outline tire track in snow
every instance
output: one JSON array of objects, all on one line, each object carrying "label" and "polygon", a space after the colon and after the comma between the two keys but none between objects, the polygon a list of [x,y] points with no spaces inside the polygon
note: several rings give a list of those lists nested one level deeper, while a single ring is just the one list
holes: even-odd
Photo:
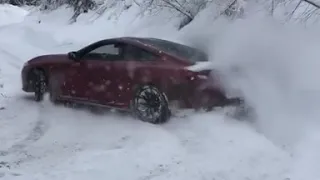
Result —
[{"label": "tire track in snow", "polygon": [[[29,145],[39,140],[45,133],[48,128],[48,124],[45,123],[45,117],[41,117],[45,114],[42,112],[44,109],[44,105],[42,104],[35,110],[37,113],[37,117],[30,123],[34,123],[34,126],[26,136],[26,137],[22,139],[15,143],[5,150],[0,150],[0,157],[7,157],[14,156],[13,161],[11,160],[10,162],[0,161],[0,163],[7,164],[18,164],[27,161],[33,158],[28,154],[27,149]],[[11,71],[18,72],[22,65],[29,56],[24,49],[13,49],[9,50],[9,48],[16,46],[16,41],[12,43],[1,42],[0,55],[1,55],[2,63],[4,63],[0,66],[7,66],[12,67],[7,72],[8,75],[15,74]],[[36,49],[37,53],[38,52],[44,53],[43,47],[38,46],[40,41],[33,42],[34,39],[30,39],[30,34],[31,36],[37,33],[33,29],[25,28],[22,32],[18,31],[18,35],[22,36],[22,38],[26,39],[25,48],[33,50]],[[1,27],[1,30],[10,30],[11,26]],[[40,34],[44,37],[51,37],[46,34]],[[25,156],[21,159],[19,159],[20,155]],[[16,119],[23,117],[12,117]],[[2,166],[0,169],[6,167],[8,166]],[[6,110],[11,108],[10,107],[6,107]],[[15,102],[11,102],[12,104]],[[34,110],[32,107],[32,111]]]},{"label": "tire track in snow", "polygon": [[[34,126],[24,139],[22,139],[15,143],[10,147],[5,150],[0,150],[0,157],[11,156],[16,155],[17,158],[21,154],[25,154],[26,156],[25,160],[19,160],[19,162],[24,161],[30,158],[25,150],[28,146],[38,140],[44,135],[47,128],[47,124],[43,122],[45,118],[41,117],[43,115],[42,111],[44,107],[43,104],[39,106],[41,107],[37,107],[38,117],[30,123],[34,123]],[[16,46],[14,41],[9,43],[1,42],[0,54],[2,61],[1,66],[9,66],[11,67],[7,74],[13,74],[12,71],[18,72],[22,65],[25,61],[19,53],[25,54],[25,50],[24,52],[22,48],[14,53],[10,52],[15,49],[8,50],[10,48]],[[37,33],[32,30],[27,28],[22,31],[22,38],[25,38],[27,41],[24,46],[31,46],[26,49],[30,49],[38,48],[40,52],[43,49],[40,49],[33,44],[28,36],[28,35]],[[10,30],[13,26],[6,26],[1,28],[1,30],[6,30],[6,31]],[[10,108],[10,105],[4,110],[5,111]],[[20,117],[12,117],[15,118],[22,118]],[[13,101],[12,104],[17,102]],[[1,162],[7,164],[7,162]],[[18,37],[21,33],[20,31]],[[16,42],[19,43],[21,42]],[[24,117],[27,118],[29,117]]]},{"label": "tire track in snow", "polygon": [[[22,163],[32,160],[37,158],[29,154],[27,149],[29,145],[33,144],[34,143],[43,137],[49,126],[48,125],[45,121],[44,113],[42,113],[46,105],[42,104],[38,104],[41,105],[37,107],[33,110],[37,111],[37,116],[34,121],[30,123],[34,123],[34,127],[30,130],[26,137],[22,139],[15,143],[6,150],[4,150],[0,151],[0,155],[1,159],[8,159],[6,160],[0,161],[0,170],[6,169],[9,170],[13,168],[14,166],[18,166]],[[29,117],[25,117],[23,118],[27,118]],[[1,174],[0,172],[0,176],[1,178]],[[14,103],[16,102],[11,102]]]},{"label": "tire track in snow", "polygon": [[13,153],[20,152],[30,144],[40,139],[44,134],[45,133],[46,125],[42,119],[37,119],[37,120],[34,127],[28,135],[28,136],[15,144],[8,149],[8,150],[1,153],[0,154],[4,155],[8,155],[9,153]]}]

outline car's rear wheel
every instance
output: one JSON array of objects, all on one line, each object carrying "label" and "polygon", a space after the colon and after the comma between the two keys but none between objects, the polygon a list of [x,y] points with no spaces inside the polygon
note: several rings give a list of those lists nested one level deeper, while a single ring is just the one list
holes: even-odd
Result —
[{"label": "car's rear wheel", "polygon": [[171,115],[168,105],[168,101],[165,94],[160,91],[159,89],[154,86],[150,85],[146,85],[137,89],[134,96],[132,104],[132,110],[135,116],[136,116],[142,121],[154,124],[161,124],[167,122],[170,118],[170,113]]},{"label": "car's rear wheel", "polygon": [[45,74],[43,70],[35,69],[33,70],[34,76],[34,95],[35,101],[37,101],[38,102],[43,100],[44,95],[47,90],[47,85],[46,78]]}]

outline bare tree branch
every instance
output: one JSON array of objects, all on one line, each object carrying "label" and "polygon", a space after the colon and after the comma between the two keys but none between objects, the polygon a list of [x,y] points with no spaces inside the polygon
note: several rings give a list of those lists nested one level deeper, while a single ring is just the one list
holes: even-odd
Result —
[{"label": "bare tree branch", "polygon": [[271,2],[271,6],[270,15],[273,16],[274,15],[275,7],[275,0],[272,0]]},{"label": "bare tree branch", "polygon": [[134,3],[140,7],[141,7],[140,3],[139,3],[135,0],[133,0]]},{"label": "bare tree branch", "polygon": [[294,9],[289,15],[287,19],[288,20],[290,20],[298,8],[301,4],[303,0],[300,0],[297,5],[296,5]]},{"label": "bare tree branch", "polygon": [[162,1],[170,6],[168,7],[170,7],[174,9],[182,14],[186,16],[190,19],[191,19],[195,18],[190,14],[181,8],[183,8],[183,6],[179,5],[181,4],[176,5],[169,1],[172,1],[170,0],[164,0]]},{"label": "bare tree branch", "polygon": [[320,5],[310,0],[302,0],[305,2],[311,5],[312,5],[317,8],[320,9]]}]

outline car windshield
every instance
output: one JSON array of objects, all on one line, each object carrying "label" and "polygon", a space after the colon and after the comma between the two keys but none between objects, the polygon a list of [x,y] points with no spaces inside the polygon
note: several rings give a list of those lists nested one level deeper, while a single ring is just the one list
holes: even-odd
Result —
[{"label": "car windshield", "polygon": [[197,49],[184,45],[177,43],[159,39],[153,38],[139,38],[139,41],[143,43],[151,45],[160,50],[166,52],[175,56],[183,58],[188,61],[194,63],[202,61],[208,61],[208,57],[207,54]]}]

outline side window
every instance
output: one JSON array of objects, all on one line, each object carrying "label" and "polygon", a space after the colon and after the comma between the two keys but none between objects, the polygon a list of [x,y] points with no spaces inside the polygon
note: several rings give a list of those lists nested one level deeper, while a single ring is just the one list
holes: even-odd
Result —
[{"label": "side window", "polygon": [[95,49],[88,53],[91,54],[99,54],[114,55],[118,55],[120,54],[119,47],[115,47],[115,44],[111,44],[107,45],[104,45],[99,47]]},{"label": "side window", "polygon": [[157,59],[158,56],[141,48],[131,45],[126,45],[125,50],[124,56],[126,60],[144,61],[152,61],[156,59]]},{"label": "side window", "polygon": [[112,43],[114,44],[108,44],[100,46],[96,48],[95,48],[84,55],[84,58],[95,59],[112,60],[119,60],[123,59],[122,56],[122,46],[119,45],[121,44],[116,44]]}]

